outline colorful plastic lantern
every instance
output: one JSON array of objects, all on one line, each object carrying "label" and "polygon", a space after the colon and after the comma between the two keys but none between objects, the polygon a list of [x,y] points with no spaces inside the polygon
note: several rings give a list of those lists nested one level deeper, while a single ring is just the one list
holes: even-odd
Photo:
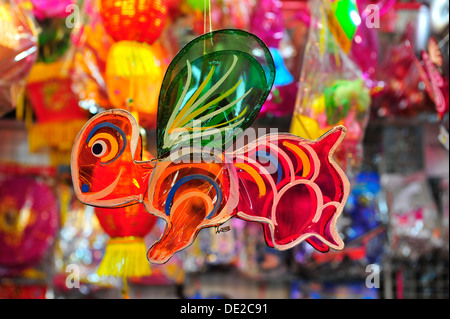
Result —
[{"label": "colorful plastic lantern", "polygon": [[[81,202],[98,207],[121,207],[142,202],[150,213],[165,220],[166,227],[160,239],[149,248],[147,256],[152,263],[164,263],[175,253],[191,244],[202,228],[218,226],[233,217],[262,223],[266,229],[265,236],[268,245],[283,251],[307,239],[317,250],[342,249],[343,243],[334,227],[349,194],[349,183],[344,173],[332,159],[333,152],[345,136],[345,127],[335,127],[315,142],[287,134],[269,134],[236,150],[226,150],[256,118],[274,83],[275,65],[269,50],[258,37],[240,30],[219,30],[201,36],[188,43],[172,61],[164,78],[159,101],[157,131],[158,158],[148,161],[141,161],[139,129],[137,122],[130,113],[123,110],[111,110],[97,115],[88,122],[78,136],[73,148],[71,169],[75,193]],[[303,209],[292,210],[293,201]]]},{"label": "colorful plastic lantern", "polygon": [[132,41],[143,42],[151,44],[159,37],[164,27],[167,14],[167,8],[165,0],[100,0],[100,13],[106,30],[111,37],[116,41],[121,41],[125,40]]}]

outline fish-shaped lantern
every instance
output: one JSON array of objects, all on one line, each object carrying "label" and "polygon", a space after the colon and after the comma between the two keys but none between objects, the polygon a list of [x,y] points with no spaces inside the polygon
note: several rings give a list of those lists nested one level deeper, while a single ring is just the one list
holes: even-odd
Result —
[{"label": "fish-shaped lantern", "polygon": [[[286,133],[264,135],[244,145],[242,140],[266,99],[274,83],[275,67],[269,49],[259,38],[245,31],[226,29],[204,34],[186,45],[173,59],[166,72],[159,97],[157,128],[157,156],[149,161],[142,161],[142,150],[138,124],[129,112],[122,110],[109,110],[92,117],[80,132],[73,147],[71,168],[75,193],[82,203],[99,207],[120,207],[143,203],[148,212],[165,220],[166,226],[161,238],[150,247],[146,256],[151,263],[164,263],[175,253],[191,244],[201,229],[219,225],[234,217],[263,224],[267,244],[283,251],[305,240],[321,251],[344,248],[336,229],[336,221],[342,211],[350,191],[349,180],[331,156],[346,134],[342,125],[334,128],[315,141],[305,139]],[[128,187],[117,188],[126,181]]]}]

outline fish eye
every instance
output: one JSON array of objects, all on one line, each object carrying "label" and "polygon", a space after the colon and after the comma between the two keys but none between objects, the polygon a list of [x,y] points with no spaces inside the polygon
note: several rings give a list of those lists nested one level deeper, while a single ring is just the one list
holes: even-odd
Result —
[{"label": "fish eye", "polygon": [[92,154],[97,157],[101,157],[105,154],[107,150],[107,146],[105,142],[101,140],[98,140],[92,145],[91,150]]},{"label": "fish eye", "polygon": [[[124,151],[127,144],[126,136],[124,132],[118,127],[110,123],[100,123],[93,128],[89,134],[86,141],[88,148],[94,156],[100,158],[102,165],[110,164],[118,158]],[[102,132],[96,132],[102,128],[107,128],[107,130]],[[123,137],[122,138],[122,143],[121,144],[119,136]],[[112,128],[113,132],[110,132]]]}]

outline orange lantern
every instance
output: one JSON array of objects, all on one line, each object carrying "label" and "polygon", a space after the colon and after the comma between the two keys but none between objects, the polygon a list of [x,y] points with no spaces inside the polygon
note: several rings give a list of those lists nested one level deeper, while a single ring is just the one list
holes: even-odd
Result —
[{"label": "orange lantern", "polygon": [[[113,276],[121,278],[137,278],[147,276],[151,274],[150,266],[146,257],[147,250],[144,238],[152,229],[155,225],[157,221],[157,217],[147,212],[143,204],[137,203],[133,205],[117,208],[105,208],[95,207],[95,213],[103,230],[110,236],[104,255],[96,273],[101,276]],[[144,151],[141,158],[141,146],[139,142],[136,160],[143,159],[148,160],[152,157],[148,152]],[[117,190],[122,190],[129,189],[131,181],[124,180],[117,184]],[[120,163],[121,169],[126,170],[130,168],[128,163],[123,161]],[[101,174],[109,172],[107,170]]]},{"label": "orange lantern", "polygon": [[104,26],[109,35],[116,41],[120,41],[124,40],[142,42],[152,44],[160,35],[164,27],[167,14],[167,6],[165,0],[100,0],[100,12]]},{"label": "orange lantern", "polygon": [[95,208],[95,212],[100,224],[106,233],[110,236],[105,253],[97,271],[100,276],[114,276],[123,278],[148,276],[152,273],[146,257],[147,250],[144,238],[151,230],[155,224],[157,219],[156,217],[148,213],[142,203],[121,208]]}]

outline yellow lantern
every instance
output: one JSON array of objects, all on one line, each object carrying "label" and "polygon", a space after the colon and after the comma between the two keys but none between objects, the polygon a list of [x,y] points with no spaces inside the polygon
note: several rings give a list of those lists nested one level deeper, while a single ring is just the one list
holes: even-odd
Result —
[{"label": "yellow lantern", "polygon": [[164,75],[165,67],[162,61],[163,52],[161,46],[155,45],[151,46],[147,44],[131,41],[120,41],[113,44],[107,56],[106,69],[106,83],[109,99],[114,108],[124,109],[129,111],[139,118],[139,124],[144,127],[153,128],[156,126],[156,122],[159,94]]}]

